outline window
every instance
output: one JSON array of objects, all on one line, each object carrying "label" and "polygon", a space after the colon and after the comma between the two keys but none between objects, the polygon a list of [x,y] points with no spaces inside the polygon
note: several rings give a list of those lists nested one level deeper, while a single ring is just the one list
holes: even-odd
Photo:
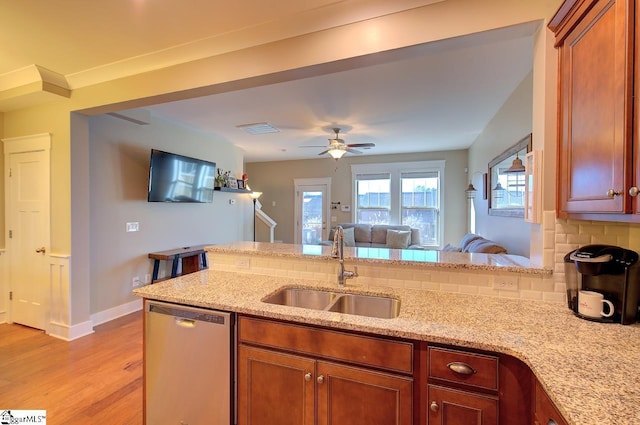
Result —
[{"label": "window", "polygon": [[444,161],[426,161],[422,162],[375,164],[356,164],[351,166],[355,197],[355,218],[356,223],[381,224],[401,224],[420,229],[421,245],[439,248],[441,244],[443,223],[442,204],[442,178],[444,174]]},{"label": "window", "polygon": [[357,176],[355,184],[357,196],[356,203],[356,223],[379,224],[390,224],[390,215],[391,207],[390,188],[391,182],[389,174],[364,174]]}]

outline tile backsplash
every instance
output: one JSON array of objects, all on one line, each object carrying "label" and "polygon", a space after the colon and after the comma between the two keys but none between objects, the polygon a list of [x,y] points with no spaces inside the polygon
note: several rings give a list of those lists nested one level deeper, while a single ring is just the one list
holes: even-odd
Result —
[{"label": "tile backsplash", "polygon": [[[544,268],[553,269],[553,275],[546,276],[518,273],[479,271],[470,271],[463,269],[435,269],[416,268],[397,265],[361,264],[358,268],[359,278],[347,282],[348,286],[365,288],[369,287],[408,288],[483,295],[504,298],[517,298],[562,303],[566,303],[566,288],[564,276],[564,257],[566,253],[586,244],[610,244],[640,251],[640,236],[640,225],[635,224],[557,219],[554,211],[546,211],[543,216],[542,257]],[[229,271],[307,279],[325,280],[330,284],[336,283],[337,263],[289,258],[215,253],[210,258],[211,268],[215,270]],[[517,290],[502,290],[500,284],[505,280],[516,283]],[[347,268],[351,269],[353,265],[347,264]]]}]

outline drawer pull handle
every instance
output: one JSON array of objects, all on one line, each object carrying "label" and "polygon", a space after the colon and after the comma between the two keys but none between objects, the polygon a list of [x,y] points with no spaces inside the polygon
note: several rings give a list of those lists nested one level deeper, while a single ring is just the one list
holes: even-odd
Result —
[{"label": "drawer pull handle", "polygon": [[432,403],[430,405],[430,410],[434,412],[438,412],[439,408],[438,403],[437,405],[436,401],[432,401]]},{"label": "drawer pull handle", "polygon": [[449,369],[456,373],[463,375],[472,375],[478,372],[466,363],[462,362],[452,362],[447,365]]}]

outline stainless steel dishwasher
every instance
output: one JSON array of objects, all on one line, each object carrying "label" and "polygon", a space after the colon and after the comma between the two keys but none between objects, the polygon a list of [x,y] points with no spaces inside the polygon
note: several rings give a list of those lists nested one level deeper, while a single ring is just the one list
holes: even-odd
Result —
[{"label": "stainless steel dishwasher", "polygon": [[233,313],[205,309],[147,300],[145,306],[145,424],[150,425],[228,425],[233,423],[234,383],[234,351],[233,346],[235,319]]}]

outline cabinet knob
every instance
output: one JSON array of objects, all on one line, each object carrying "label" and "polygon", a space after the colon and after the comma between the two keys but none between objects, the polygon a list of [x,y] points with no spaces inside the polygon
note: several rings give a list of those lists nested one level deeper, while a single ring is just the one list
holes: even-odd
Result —
[{"label": "cabinet knob", "polygon": [[553,419],[549,419],[549,422],[548,420],[547,425],[557,425],[557,422]]},{"label": "cabinet knob", "polygon": [[622,192],[620,191],[616,191],[613,189],[609,189],[606,194],[609,198],[613,198],[616,196],[620,196]]},{"label": "cabinet knob", "polygon": [[439,408],[438,404],[434,401],[432,401],[430,405],[430,410],[434,412],[438,412]]},{"label": "cabinet knob", "polygon": [[306,373],[304,376],[305,381],[309,382],[310,380],[311,382],[312,374],[310,373]]},{"label": "cabinet knob", "polygon": [[635,187],[631,187],[628,192],[630,196],[635,197],[640,193],[640,191],[637,187],[633,186]]},{"label": "cabinet knob", "polygon": [[324,377],[323,375],[319,375],[317,378],[317,382],[318,384],[322,384],[324,381]]}]

